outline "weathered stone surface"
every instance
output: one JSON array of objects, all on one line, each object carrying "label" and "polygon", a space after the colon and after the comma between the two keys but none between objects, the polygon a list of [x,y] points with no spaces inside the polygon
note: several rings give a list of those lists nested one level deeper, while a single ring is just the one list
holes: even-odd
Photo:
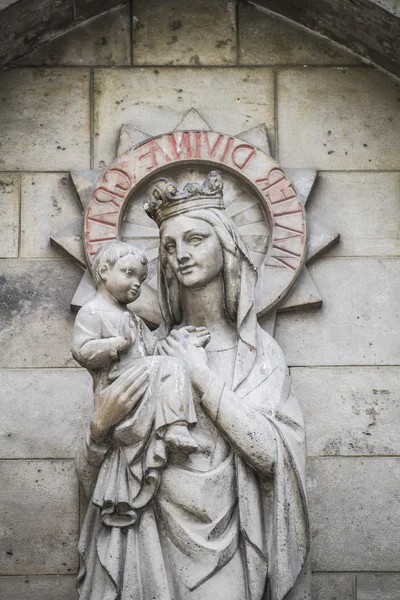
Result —
[{"label": "weathered stone surface", "polygon": [[60,258],[60,253],[50,245],[50,236],[81,215],[81,209],[68,173],[38,173],[36,174],[24,174],[21,178],[21,256],[29,258],[38,257],[42,258],[55,257]]},{"label": "weathered stone surface", "polygon": [[399,0],[370,0],[375,4],[376,4],[384,9],[389,12],[400,18],[400,5]]},{"label": "weathered stone surface", "polygon": [[359,573],[356,578],[357,600],[398,600],[400,587],[400,573],[384,573],[380,574],[374,573]]},{"label": "weathered stone surface", "polygon": [[1,217],[0,253],[0,258],[10,258],[18,256],[19,233],[19,198],[20,188],[19,175],[7,173],[0,174],[0,213]]},{"label": "weathered stone surface", "polygon": [[16,64],[33,66],[50,65],[100,65],[109,66],[130,64],[130,15],[129,6],[125,5],[77,26],[72,30],[60,36],[22,58]]},{"label": "weathered stone surface", "polygon": [[105,12],[121,3],[121,0],[74,0],[76,15],[77,19],[81,20],[100,13],[101,12]]},{"label": "weathered stone surface", "polygon": [[76,579],[75,575],[66,575],[64,576],[14,576],[0,577],[0,596],[5,599],[10,600],[76,600],[76,591],[75,587]]},{"label": "weathered stone surface", "polygon": [[[174,129],[184,113],[192,107],[196,108],[211,127],[215,126],[220,132],[236,134],[264,122],[271,133],[274,129],[274,90],[272,69],[166,69],[102,70],[95,70],[95,113],[94,164],[95,168],[101,167],[103,162],[108,166],[115,158],[120,127],[126,123],[131,123],[138,129],[152,135],[164,133]],[[205,90],[211,90],[214,102],[210,102],[209,95]]]},{"label": "weathered stone surface", "polygon": [[312,537],[311,551],[314,571],[393,571],[398,568],[398,558],[400,550],[400,539],[397,526],[400,516],[400,506],[398,500],[398,483],[400,476],[400,458],[371,457],[369,458],[317,458],[309,459],[308,493],[310,506],[310,518]]},{"label": "weathered stone surface", "polygon": [[322,219],[341,234],[340,243],[334,246],[330,252],[330,256],[374,256],[378,255],[389,256],[398,256],[400,252],[400,238],[399,234],[400,212],[400,173],[396,172],[364,173],[357,172],[351,173],[333,173],[323,172],[318,175],[317,183],[307,207],[308,213]]},{"label": "weathered stone surface", "polygon": [[0,557],[0,574],[16,575],[21,574],[65,574],[75,572],[77,568],[78,502],[78,486],[73,461],[7,461],[0,461],[0,472],[2,484],[0,488],[0,501],[2,508],[2,543]]},{"label": "weathered stone surface", "polygon": [[19,0],[0,0],[0,10],[2,10],[10,6]]},{"label": "weathered stone surface", "polygon": [[62,33],[74,24],[74,0],[20,0],[14,3],[9,2],[7,7],[2,10],[1,18],[0,43],[0,66],[6,65],[22,56],[37,46]]},{"label": "weathered stone surface", "polygon": [[0,435],[0,458],[73,458],[76,452],[77,441],[92,412],[92,379],[84,370],[49,369],[45,370],[22,369],[0,370],[0,388],[2,392],[0,399],[0,409],[2,416],[2,423]]},{"label": "weathered stone surface", "polygon": [[315,311],[300,311],[278,316],[275,337],[285,352],[289,365],[295,366],[330,365],[399,365],[399,345],[398,332],[400,316],[398,304],[400,277],[400,260],[393,258],[326,258],[322,261],[317,261],[308,268],[315,283],[324,300],[322,309]]},{"label": "weathered stone surface", "polygon": [[354,600],[354,575],[350,574],[336,573],[314,573],[312,578],[313,592],[313,600]]},{"label": "weathered stone surface", "polygon": [[2,117],[0,124],[0,135],[2,142],[0,153],[0,169],[5,170],[38,170],[51,171],[88,168],[90,139],[89,130],[89,74],[87,69],[78,70],[66,69],[59,70],[27,69],[17,69],[0,73]]},{"label": "weathered stone surface", "polygon": [[320,169],[398,169],[400,165],[400,137],[398,133],[400,121],[399,93],[396,82],[381,73],[365,68],[333,68],[329,70],[316,68],[307,70],[284,69],[278,73],[279,154],[281,163],[291,167],[314,167]]},{"label": "weathered stone surface", "polygon": [[2,284],[2,301],[0,305],[0,344],[3,349],[0,360],[0,368],[9,367],[54,367],[77,366],[70,353],[73,319],[69,305],[72,297],[82,275],[82,271],[66,260],[44,260],[38,261],[13,259],[0,261],[0,280]]},{"label": "weathered stone surface", "polygon": [[236,65],[236,22],[235,3],[228,0],[192,0],[188,5],[176,0],[157,0],[150,3],[146,0],[137,0],[134,5],[134,42],[133,57],[135,65]]},{"label": "weathered stone surface", "polygon": [[298,394],[306,423],[308,454],[313,455],[400,455],[400,441],[397,425],[399,418],[400,388],[400,367],[359,367],[353,368],[337,367],[335,368],[292,368],[291,372],[294,386]]},{"label": "weathered stone surface", "polygon": [[82,215],[55,233],[50,239],[51,244],[58,252],[75,261],[77,265],[84,269],[86,268],[86,259],[84,254],[83,241],[84,234],[83,231],[83,215]]},{"label": "weathered stone surface", "polygon": [[240,64],[245,65],[346,65],[359,62],[351,53],[343,50],[338,46],[289,21],[270,13],[263,12],[255,7],[241,2],[239,10],[239,30],[240,34],[239,51]]},{"label": "weathered stone surface", "polygon": [[289,3],[278,0],[255,0],[255,4],[265,7],[292,20],[337,42],[354,52],[361,57],[398,77],[400,73],[399,63],[400,49],[400,20],[375,5],[369,0],[334,0],[293,0]]}]

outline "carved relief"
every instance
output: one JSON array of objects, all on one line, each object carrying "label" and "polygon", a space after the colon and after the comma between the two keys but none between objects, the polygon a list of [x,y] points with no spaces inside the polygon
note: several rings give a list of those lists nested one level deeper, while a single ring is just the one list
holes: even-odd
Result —
[{"label": "carved relief", "polygon": [[91,372],[94,380],[94,412],[77,460],[77,471],[90,503],[79,543],[82,565],[78,581],[80,600],[126,600],[134,598],[166,600],[253,600],[310,597],[308,574],[309,533],[305,489],[305,442],[303,421],[282,352],[271,336],[258,324],[257,316],[265,327],[277,310],[321,303],[304,263],[338,239],[338,235],[310,220],[308,228],[305,202],[316,175],[312,171],[284,170],[265,152],[267,141],[257,129],[233,137],[198,127],[200,117],[191,113],[176,131],[130,145],[126,129],[121,136],[128,143],[109,170],[98,174],[72,174],[85,205],[84,244],[88,270],[72,304],[83,305],[75,324],[74,357]]}]

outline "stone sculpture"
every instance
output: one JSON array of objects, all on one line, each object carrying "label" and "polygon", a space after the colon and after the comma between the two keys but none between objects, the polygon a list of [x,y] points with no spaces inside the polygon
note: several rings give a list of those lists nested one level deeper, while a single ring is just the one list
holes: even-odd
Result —
[{"label": "stone sculpture", "polygon": [[[305,443],[302,414],[291,388],[290,378],[282,352],[273,338],[258,326],[255,305],[256,272],[240,234],[224,209],[222,175],[214,170],[203,181],[189,183],[180,189],[166,178],[156,180],[145,208],[160,230],[158,289],[163,325],[150,339],[158,338],[157,357],[142,356],[145,373],[131,362],[113,378],[108,367],[100,385],[94,387],[94,413],[77,461],[78,474],[90,501],[78,546],[83,561],[78,580],[80,600],[278,600],[309,597],[304,587],[309,547],[309,535],[305,489]],[[147,397],[157,393],[151,383],[152,361],[166,359],[182,366],[182,373],[188,372],[197,420],[190,433],[197,445],[196,452],[177,452],[171,447],[157,472],[156,484],[146,502],[135,508],[134,502],[144,483],[141,458],[149,449],[139,416],[143,406],[156,404]],[[95,496],[107,460],[111,464],[106,476],[113,515],[124,514],[125,503],[118,504],[122,487],[137,517],[130,523],[115,524],[104,518],[106,508]],[[124,454],[124,462],[114,457],[116,449]],[[106,337],[126,337],[113,330]],[[124,436],[114,435],[121,427]]]}]

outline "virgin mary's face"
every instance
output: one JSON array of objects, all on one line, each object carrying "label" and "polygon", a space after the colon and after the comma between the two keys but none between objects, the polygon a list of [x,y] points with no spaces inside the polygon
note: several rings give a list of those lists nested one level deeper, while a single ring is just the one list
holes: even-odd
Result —
[{"label": "virgin mary's face", "polygon": [[223,265],[223,257],[220,242],[212,226],[205,221],[181,215],[166,220],[161,229],[161,243],[166,253],[168,264],[181,285],[188,288],[196,288],[203,287],[220,275]]}]

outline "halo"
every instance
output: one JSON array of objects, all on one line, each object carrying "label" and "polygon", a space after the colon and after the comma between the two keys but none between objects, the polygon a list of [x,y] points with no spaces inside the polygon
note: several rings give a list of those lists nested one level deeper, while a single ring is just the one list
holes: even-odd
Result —
[{"label": "halo", "polygon": [[149,279],[143,287],[142,295],[131,307],[150,324],[156,325],[160,322],[156,276],[159,238],[157,225],[144,212],[142,205],[152,181],[164,174],[178,183],[201,180],[202,174],[217,168],[223,173],[225,210],[236,224],[259,274],[259,280],[256,292],[256,305],[259,316],[267,329],[272,330],[276,312],[321,305],[322,300],[305,265],[337,241],[340,235],[306,214],[306,204],[317,175],[314,169],[283,169],[270,157],[266,127],[262,125],[233,137],[213,131],[192,108],[173,132],[152,138],[129,125],[121,127],[117,158],[108,170],[70,172],[84,210],[84,217],[56,233],[51,239],[52,243],[74,258],[82,266],[88,267],[71,303],[71,309],[76,310],[93,296],[94,288],[90,273],[91,259],[99,246],[113,239],[123,239],[144,250],[149,257]]}]

